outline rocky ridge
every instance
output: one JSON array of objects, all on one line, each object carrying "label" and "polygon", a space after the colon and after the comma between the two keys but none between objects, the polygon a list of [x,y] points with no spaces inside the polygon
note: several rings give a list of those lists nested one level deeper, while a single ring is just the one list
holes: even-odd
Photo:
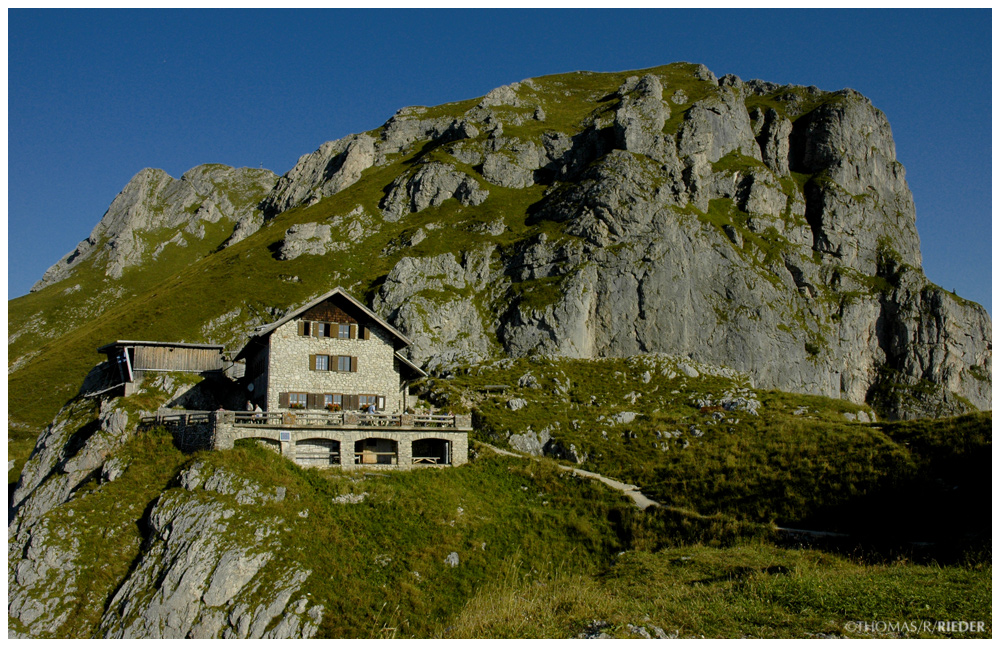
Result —
[{"label": "rocky ridge", "polygon": [[[215,164],[206,164],[192,169],[176,180],[159,169],[148,168],[139,172],[116,197],[89,237],[49,269],[32,288],[34,292],[70,277],[85,259],[96,257],[101,261],[107,277],[120,280],[125,269],[156,258],[169,245],[187,246],[187,237],[205,238],[205,225],[225,220],[237,223],[236,240],[244,236],[259,204],[253,197],[271,190],[277,178],[271,171],[246,168],[237,169]],[[145,239],[148,234],[164,230],[176,230],[175,235],[151,248]]]}]

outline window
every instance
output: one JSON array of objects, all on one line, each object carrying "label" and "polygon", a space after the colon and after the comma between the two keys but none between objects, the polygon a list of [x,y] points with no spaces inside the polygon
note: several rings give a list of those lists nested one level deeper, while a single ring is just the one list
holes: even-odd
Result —
[{"label": "window", "polygon": [[292,392],[294,393],[289,393],[289,408],[306,408],[307,404],[307,393],[296,393]]},{"label": "window", "polygon": [[350,339],[350,324],[338,324],[338,339]]},{"label": "window", "polygon": [[300,336],[327,337],[331,337],[332,333],[332,324],[322,322],[298,321],[298,332]]},{"label": "window", "polygon": [[326,355],[309,355],[309,368],[313,371],[327,371],[331,370],[330,361],[330,356]]},{"label": "window", "polygon": [[323,394],[322,397],[323,407],[329,411],[341,411],[343,408],[343,396],[340,394]]},{"label": "window", "polygon": [[384,398],[381,398],[381,403],[379,397],[375,395],[359,395],[359,404],[362,409],[364,409],[371,405],[375,405],[377,409],[384,409]]},{"label": "window", "polygon": [[338,356],[338,366],[337,370],[343,372],[356,372],[357,368],[356,359],[349,356]]}]

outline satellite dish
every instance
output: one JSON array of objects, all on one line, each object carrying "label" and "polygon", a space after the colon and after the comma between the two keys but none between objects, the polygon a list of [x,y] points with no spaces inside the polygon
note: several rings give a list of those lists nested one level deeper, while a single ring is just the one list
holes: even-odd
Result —
[{"label": "satellite dish", "polygon": [[253,392],[254,388],[254,384],[252,383],[251,383],[247,385],[247,388],[248,392]]}]

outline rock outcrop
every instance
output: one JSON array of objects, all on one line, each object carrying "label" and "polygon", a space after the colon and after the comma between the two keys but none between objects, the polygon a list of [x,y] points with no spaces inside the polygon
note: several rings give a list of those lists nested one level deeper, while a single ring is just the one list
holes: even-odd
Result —
[{"label": "rock outcrop", "polygon": [[[100,628],[106,638],[309,638],[316,632],[324,611],[322,605],[312,605],[300,589],[311,573],[294,567],[273,564],[274,554],[280,546],[281,523],[277,520],[247,521],[243,508],[283,497],[283,493],[263,493],[251,482],[229,474],[201,474],[204,465],[196,463],[179,476],[185,490],[213,492],[234,497],[236,506],[224,499],[201,500],[184,491],[172,491],[161,496],[148,516],[151,535],[140,560],[111,600]],[[250,544],[238,538],[250,528],[255,529],[254,541]]]},{"label": "rock outcrop", "polygon": [[481,189],[477,181],[465,174],[445,164],[433,162],[422,166],[411,175],[401,176],[393,183],[381,204],[383,219],[389,222],[397,222],[409,213],[416,213],[432,206],[439,206],[447,199],[454,198],[466,206],[476,206],[485,201],[489,194],[487,190]]},{"label": "rock outcrop", "polygon": [[262,204],[262,209],[266,214],[273,215],[305,202],[314,202],[343,190],[359,180],[363,171],[371,167],[375,160],[375,140],[366,134],[348,136],[339,140],[324,143],[318,150],[299,159],[295,167],[278,180],[274,188]]},{"label": "rock outcrop", "polygon": [[[176,477],[179,486],[159,494],[139,523],[147,534],[138,549],[139,558],[130,566],[109,600],[94,600],[90,584],[83,580],[94,566],[94,537],[87,526],[101,522],[75,513],[84,494],[79,489],[90,482],[89,495],[98,494],[94,487],[118,480],[129,468],[128,452],[117,452],[136,437],[135,421],[110,401],[97,412],[87,401],[69,405],[40,437],[32,458],[28,461],[12,499],[14,515],[8,526],[8,613],[15,636],[50,637],[72,633],[81,610],[98,614],[99,635],[109,638],[300,638],[315,635],[325,610],[323,605],[313,604],[302,589],[311,572],[281,557],[282,538],[289,530],[281,518],[261,515],[259,507],[285,500],[284,487],[265,488],[253,480],[195,461]],[[98,533],[110,537],[127,531],[129,515],[137,501],[126,498],[111,505],[114,510],[122,510],[114,524],[98,528]],[[116,558],[97,549],[101,561]],[[142,515],[141,505],[133,514]]]},{"label": "rock outcrop", "polygon": [[125,269],[147,262],[150,254],[161,252],[164,247],[148,249],[147,236],[166,230],[177,230],[177,235],[166,243],[184,244],[182,232],[194,238],[204,238],[204,225],[222,220],[251,223],[260,200],[274,185],[277,178],[270,170],[243,168],[238,169],[216,164],[197,166],[175,180],[160,169],[144,169],[137,174],[116,197],[103,217],[87,238],[48,270],[31,289],[36,291],[67,278],[84,260],[95,257],[101,261],[106,275],[113,279],[120,279]]}]

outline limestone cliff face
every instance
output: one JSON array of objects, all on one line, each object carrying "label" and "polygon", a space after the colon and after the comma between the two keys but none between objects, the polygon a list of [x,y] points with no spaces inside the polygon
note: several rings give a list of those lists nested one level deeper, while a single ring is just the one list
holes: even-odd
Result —
[{"label": "limestone cliff face", "polygon": [[[723,77],[716,89],[687,109],[674,137],[662,133],[671,111],[659,78],[631,78],[619,88],[613,118],[574,136],[590,163],[566,183],[555,184],[535,210],[534,222],[565,222],[568,237],[555,241],[542,236],[512,248],[488,247],[493,260],[470,274],[467,260],[404,259],[390,273],[374,302],[377,310],[419,342],[413,349],[414,358],[433,367],[452,360],[476,361],[491,354],[490,329],[506,353],[514,356],[543,353],[575,357],[624,356],[647,352],[668,352],[748,372],[759,386],[879,403],[893,416],[911,417],[990,407],[991,335],[986,311],[928,283],[922,273],[914,207],[884,114],[850,89],[832,94]],[[779,97],[788,94],[785,110],[794,115],[795,105],[823,102],[792,121],[772,109],[751,108],[756,97]],[[456,292],[470,289],[476,297],[417,309],[423,293],[441,290],[441,282]],[[549,280],[559,287],[542,307],[513,288]],[[468,302],[490,303],[485,313]]]}]

